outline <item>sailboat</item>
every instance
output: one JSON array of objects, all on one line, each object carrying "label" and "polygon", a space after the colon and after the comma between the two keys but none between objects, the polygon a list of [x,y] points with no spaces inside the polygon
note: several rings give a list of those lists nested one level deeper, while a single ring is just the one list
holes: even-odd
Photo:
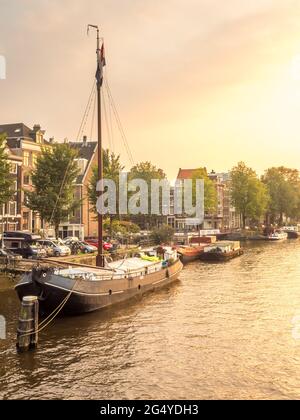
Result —
[{"label": "sailboat", "polygon": [[[141,253],[135,257],[109,263],[106,262],[103,252],[103,221],[102,214],[98,213],[98,254],[96,260],[96,266],[91,266],[75,264],[59,264],[55,267],[39,265],[33,267],[32,271],[24,275],[15,287],[16,291],[21,301],[24,296],[33,295],[39,297],[40,311],[45,315],[59,309],[63,315],[76,315],[90,312],[116,304],[170,284],[177,280],[183,266],[177,255],[176,249],[169,247],[162,247]],[[97,89],[98,147],[98,174],[99,180],[103,179],[101,120],[101,90],[103,79],[103,67],[105,63],[103,42],[100,48],[99,28],[94,24],[87,27],[97,29],[97,69],[96,73]]]}]

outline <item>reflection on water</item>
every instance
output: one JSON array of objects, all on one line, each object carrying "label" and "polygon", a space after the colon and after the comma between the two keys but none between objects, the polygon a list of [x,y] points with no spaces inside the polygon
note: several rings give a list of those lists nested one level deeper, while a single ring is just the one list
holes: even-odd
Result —
[{"label": "reflection on water", "polygon": [[196,262],[186,267],[181,276],[181,282],[155,293],[149,294],[142,299],[116,308],[75,318],[59,319],[40,335],[40,343],[37,351],[17,356],[15,349],[15,335],[19,304],[12,288],[4,287],[4,280],[0,279],[0,311],[7,319],[8,337],[6,341],[0,340],[0,398],[79,398],[88,399],[145,398],[154,399],[163,398],[300,398],[300,341],[293,339],[292,317],[300,314],[300,241],[288,241],[284,243],[264,243],[247,246],[244,256],[224,264],[207,264]]}]

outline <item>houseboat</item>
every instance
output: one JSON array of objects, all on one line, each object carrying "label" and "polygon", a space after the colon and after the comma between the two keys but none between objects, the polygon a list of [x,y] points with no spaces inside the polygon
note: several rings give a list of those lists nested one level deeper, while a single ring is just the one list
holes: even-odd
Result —
[{"label": "houseboat", "polygon": [[276,231],[272,232],[265,236],[265,240],[270,241],[283,241],[287,239],[289,234],[281,230],[274,230]]},{"label": "houseboat", "polygon": [[196,260],[200,258],[200,256],[204,251],[205,246],[203,243],[202,245],[198,245],[192,246],[184,245],[177,248],[177,251],[180,259],[183,264],[187,264],[188,263]]},{"label": "houseboat", "polygon": [[177,247],[177,252],[179,256],[182,263],[185,264],[196,260],[200,258],[201,254],[204,252],[204,248],[208,245],[206,244],[211,244],[216,242],[216,236],[199,236],[195,237],[195,236],[191,238],[190,237],[188,245],[182,245]]},{"label": "houseboat", "polygon": [[288,239],[298,239],[300,235],[298,226],[286,226],[281,229],[288,235]]},{"label": "houseboat", "polygon": [[159,256],[142,253],[138,256],[108,263],[104,267],[84,266],[75,265],[66,268],[58,267],[37,266],[29,273],[25,275],[15,287],[20,300],[25,296],[30,295],[39,296],[40,313],[45,314],[50,313],[61,306],[61,313],[65,315],[76,315],[101,309],[157,289],[170,284],[177,280],[182,269],[182,263],[177,257],[177,251],[167,246]]},{"label": "houseboat", "polygon": [[204,250],[200,257],[201,261],[215,261],[224,262],[239,256],[243,254],[243,250],[240,246],[240,241],[218,241],[218,242],[205,246]]}]

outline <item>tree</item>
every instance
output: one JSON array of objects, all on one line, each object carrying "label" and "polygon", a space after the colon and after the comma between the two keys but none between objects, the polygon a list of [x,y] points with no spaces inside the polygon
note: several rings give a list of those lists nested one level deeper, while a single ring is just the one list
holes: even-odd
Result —
[{"label": "tree", "polygon": [[300,201],[300,183],[298,170],[281,167],[272,167],[267,170],[262,178],[268,190],[270,196],[270,200],[268,208],[268,212],[273,222],[279,218],[279,223],[282,224],[284,214],[289,217],[296,217],[299,215]]},{"label": "tree", "polygon": [[60,223],[73,213],[80,205],[81,201],[74,197],[75,189],[74,182],[79,173],[78,165],[76,161],[77,155],[77,151],[73,149],[67,144],[56,144],[51,148],[43,148],[37,160],[36,168],[32,171],[32,181],[35,191],[26,193],[27,206],[32,210],[38,212],[43,220],[50,224],[54,224],[56,237],[58,237]]},{"label": "tree", "polygon": [[7,203],[12,197],[14,192],[12,191],[13,181],[10,175],[10,166],[7,155],[6,150],[6,135],[0,135],[0,207]]},{"label": "tree", "polygon": [[154,229],[151,234],[151,237],[157,245],[162,244],[169,243],[172,241],[175,232],[173,228],[168,225],[162,225],[161,227],[157,228]]},{"label": "tree", "polygon": [[[114,181],[116,186],[117,204],[117,210],[118,208],[119,186],[119,174],[123,171],[124,167],[120,161],[120,155],[116,155],[115,153],[110,153],[109,149],[103,149],[103,179],[110,179]],[[96,205],[98,197],[98,193],[96,189],[97,184],[99,180],[98,173],[98,166],[94,166],[92,176],[88,188],[88,192],[89,200],[92,206],[93,211],[96,213]]]},{"label": "tree", "polygon": [[[103,178],[113,180],[116,186],[116,203],[117,215],[109,215],[109,220],[110,228],[109,226],[110,235],[114,234],[113,233],[113,228],[112,223],[114,219],[118,216],[119,200],[119,174],[123,171],[124,167],[120,161],[120,155],[116,155],[114,152],[110,153],[109,149],[103,149]],[[94,166],[92,170],[93,171],[91,179],[88,188],[88,194],[89,200],[92,206],[92,212],[97,213],[96,205],[98,198],[98,193],[96,189],[99,180],[98,171],[98,166]]]},{"label": "tree", "polygon": [[238,165],[231,170],[231,180],[230,184],[232,204],[234,205],[237,211],[241,213],[243,227],[245,228],[247,218],[259,219],[259,217],[265,213],[270,198],[266,187],[258,178],[256,172],[252,169],[246,166],[244,162],[239,162]]},{"label": "tree", "polygon": [[105,230],[110,230],[111,237],[120,234],[123,236],[128,236],[131,234],[137,233],[141,232],[139,226],[131,222],[127,221],[114,220],[111,222],[110,218],[104,219],[103,226]]},{"label": "tree", "polygon": [[[134,218],[138,224],[148,225],[149,227],[156,225],[157,219],[158,217],[150,214],[151,204],[151,180],[161,180],[166,179],[166,175],[162,169],[158,168],[149,161],[144,161],[146,162],[141,162],[132,167],[129,174],[128,179],[130,180],[137,179],[141,179],[147,182],[148,190],[148,207],[149,215],[138,215],[134,217]],[[161,208],[161,198],[160,196],[160,210]]]},{"label": "tree", "polygon": [[[205,212],[210,213],[212,213],[216,211],[217,205],[217,192],[216,187],[214,183],[208,176],[206,168],[198,168],[193,174],[193,181],[196,181],[198,179],[203,179],[204,181],[204,208]],[[196,186],[194,182],[193,183],[193,197],[195,200],[195,192]]]}]

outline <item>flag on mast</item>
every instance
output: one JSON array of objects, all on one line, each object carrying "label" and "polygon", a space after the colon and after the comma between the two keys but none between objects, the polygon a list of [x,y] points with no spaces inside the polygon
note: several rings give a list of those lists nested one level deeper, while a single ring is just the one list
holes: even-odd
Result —
[{"label": "flag on mast", "polygon": [[101,87],[103,83],[103,69],[106,64],[105,55],[104,44],[103,42],[100,51],[100,56],[98,62],[96,74],[96,78],[98,85],[99,83]]}]

